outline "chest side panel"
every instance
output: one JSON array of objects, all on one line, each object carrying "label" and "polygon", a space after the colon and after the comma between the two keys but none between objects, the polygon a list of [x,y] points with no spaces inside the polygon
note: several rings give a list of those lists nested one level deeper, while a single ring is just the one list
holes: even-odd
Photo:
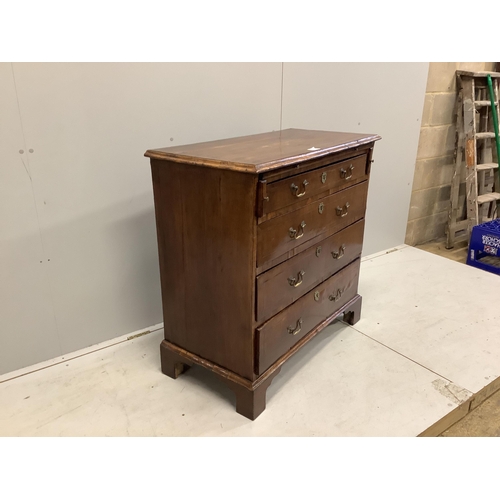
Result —
[{"label": "chest side panel", "polygon": [[253,378],[253,333],[252,328],[255,294],[255,238],[256,230],[255,209],[257,177],[249,174],[158,160],[151,160],[158,240],[163,308],[166,340],[249,379]]}]

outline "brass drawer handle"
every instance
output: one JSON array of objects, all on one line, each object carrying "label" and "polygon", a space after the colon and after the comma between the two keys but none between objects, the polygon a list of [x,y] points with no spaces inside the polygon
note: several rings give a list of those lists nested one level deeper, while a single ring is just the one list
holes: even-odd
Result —
[{"label": "brass drawer handle", "polygon": [[332,251],[331,253],[333,258],[335,259],[339,259],[343,257],[344,256],[346,247],[345,244],[342,244],[339,248],[339,250],[337,251]]},{"label": "brass drawer handle", "polygon": [[304,228],[306,225],[306,224],[303,220],[300,225],[298,230],[295,229],[291,227],[289,230],[289,237],[296,240],[302,237],[304,233]]},{"label": "brass drawer handle", "polygon": [[297,278],[293,277],[289,277],[288,280],[290,286],[297,287],[303,282],[303,277],[305,273],[306,272],[302,270],[297,274]]},{"label": "brass drawer handle", "polygon": [[339,216],[344,217],[348,214],[348,210],[350,206],[349,202],[346,202],[346,203],[343,208],[339,206],[336,207],[336,214]]},{"label": "brass drawer handle", "polygon": [[[352,175],[354,168],[355,167],[351,164],[347,169],[341,168],[340,173],[340,177],[345,180],[348,180],[352,178]],[[348,172],[349,170],[349,174]]]},{"label": "brass drawer handle", "polygon": [[288,326],[287,329],[288,333],[292,335],[294,335],[298,334],[301,330],[303,321],[301,317],[297,322],[295,328]]},{"label": "brass drawer handle", "polygon": [[329,295],[329,300],[334,302],[340,299],[343,293],[344,292],[340,289],[339,288],[335,294],[333,294]]},{"label": "brass drawer handle", "polygon": [[293,183],[291,184],[291,188],[292,194],[298,198],[304,196],[306,193],[306,186],[310,183],[306,180],[304,180],[303,183],[303,191],[299,193],[299,186],[298,186]]}]

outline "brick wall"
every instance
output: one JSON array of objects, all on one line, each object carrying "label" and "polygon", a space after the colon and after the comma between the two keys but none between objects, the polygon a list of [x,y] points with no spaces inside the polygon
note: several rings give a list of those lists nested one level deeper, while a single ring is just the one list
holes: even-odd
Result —
[{"label": "brick wall", "polygon": [[[486,70],[493,71],[495,63],[452,63],[430,63],[414,177],[405,243],[409,245],[415,245],[444,237],[449,205],[455,141],[455,129],[454,110],[456,95],[456,85],[455,70],[460,69],[478,71]],[[461,201],[464,196],[465,190],[462,184],[461,189]]]}]

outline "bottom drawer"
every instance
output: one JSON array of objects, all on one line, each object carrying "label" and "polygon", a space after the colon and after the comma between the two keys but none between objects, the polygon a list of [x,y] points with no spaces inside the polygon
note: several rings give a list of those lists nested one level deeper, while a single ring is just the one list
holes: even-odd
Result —
[{"label": "bottom drawer", "polygon": [[257,329],[258,348],[257,363],[257,374],[260,375],[306,335],[329,316],[333,314],[353,298],[357,293],[360,259],[358,259],[322,283],[291,305],[265,323]]}]

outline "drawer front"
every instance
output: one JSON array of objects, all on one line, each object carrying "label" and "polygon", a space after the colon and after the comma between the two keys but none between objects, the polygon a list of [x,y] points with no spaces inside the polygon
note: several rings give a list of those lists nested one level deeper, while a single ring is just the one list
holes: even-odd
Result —
[{"label": "drawer front", "polygon": [[364,227],[364,219],[325,239],[319,243],[257,277],[256,287],[257,293],[257,305],[256,320],[260,323],[265,321],[295,301],[314,287],[361,255]]},{"label": "drawer front", "polygon": [[324,198],[285,215],[268,220],[257,226],[257,267],[261,266],[267,262],[289,251],[320,234],[330,235],[348,226],[364,217],[366,206],[366,201],[368,181],[361,183]]},{"label": "drawer front", "polygon": [[312,290],[286,309],[257,329],[258,345],[257,373],[260,375],[282,356],[302,338],[328,317],[338,310],[356,295],[359,275],[360,259],[358,259]]},{"label": "drawer front", "polygon": [[338,163],[330,164],[320,168],[268,184],[267,189],[267,195],[269,199],[263,204],[263,213],[267,214],[324,192],[326,194],[331,190],[336,188],[341,189],[362,181],[366,176],[366,170],[367,156],[365,154]]}]

